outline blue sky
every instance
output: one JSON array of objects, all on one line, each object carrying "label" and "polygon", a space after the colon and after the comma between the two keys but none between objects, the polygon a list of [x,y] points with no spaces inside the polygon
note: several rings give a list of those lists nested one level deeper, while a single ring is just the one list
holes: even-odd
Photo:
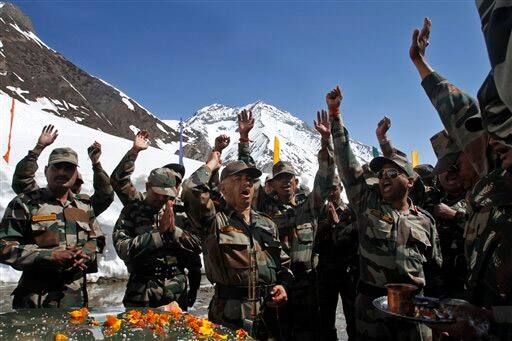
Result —
[{"label": "blue sky", "polygon": [[165,119],[189,116],[198,109],[215,102],[235,107],[261,100],[292,113],[311,124],[316,110],[325,107],[324,94],[338,83],[345,94],[342,107],[347,125],[353,138],[372,145],[377,144],[374,132],[376,124],[385,113],[392,118],[393,124],[390,134],[397,147],[409,153],[413,149],[419,149],[421,162],[435,162],[428,138],[443,127],[421,87],[419,77],[408,56],[412,30],[420,26],[425,15],[432,19],[433,24],[428,55],[430,62],[438,72],[470,93],[475,95],[489,68],[487,56],[474,1],[387,1],[79,1],[15,1],[32,20],[39,37],[70,60],[88,72],[104,79],[140,102],[158,116]]}]

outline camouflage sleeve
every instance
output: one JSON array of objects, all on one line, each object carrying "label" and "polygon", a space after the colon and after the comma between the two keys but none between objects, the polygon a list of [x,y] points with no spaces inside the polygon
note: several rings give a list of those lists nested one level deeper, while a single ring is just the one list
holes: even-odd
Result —
[{"label": "camouflage sleeve", "polygon": [[448,283],[443,283],[441,274],[442,260],[442,256],[439,236],[437,230],[435,222],[433,218],[426,212],[424,213],[428,215],[431,222],[430,233],[431,238],[430,239],[431,246],[430,253],[426,254],[427,261],[424,268],[425,273],[426,285],[425,292],[429,295],[433,296],[438,297],[443,295],[443,291],[446,287],[444,286]]},{"label": "camouflage sleeve", "polygon": [[331,190],[333,184],[334,178],[335,167],[333,153],[333,147],[331,141],[322,139],[321,142],[321,148],[318,154],[319,169],[318,170],[315,177],[313,189],[309,195],[305,207],[309,207],[312,216],[316,217],[320,216],[326,200]]},{"label": "camouflage sleeve", "polygon": [[481,106],[495,113],[499,102],[504,103],[510,113],[512,110],[512,93],[510,90],[510,84],[512,84],[512,26],[511,22],[512,6],[512,1],[501,1],[477,0],[476,2],[481,21],[481,25],[484,36],[491,65],[491,72],[480,89],[478,97],[480,101]]},{"label": "camouflage sleeve", "polygon": [[8,204],[0,226],[0,262],[9,265],[18,270],[22,270],[27,267],[36,266],[51,266],[51,252],[59,248],[41,248],[35,244],[30,244],[34,240],[28,235],[29,222],[31,218],[28,208],[24,202],[18,197]]},{"label": "camouflage sleeve", "polygon": [[443,124],[448,133],[462,150],[467,154],[475,170],[481,175],[487,174],[489,168],[486,151],[487,145],[487,139],[483,132],[471,132],[466,129],[464,122],[469,118],[480,113],[478,103],[470,96],[435,72],[434,71],[422,80],[422,85],[427,95],[436,109]]},{"label": "camouflage sleeve", "polygon": [[368,194],[370,189],[363,175],[363,169],[357,160],[351,148],[349,140],[349,135],[347,130],[343,125],[341,117],[335,117],[332,122],[332,133],[334,145],[334,154],[337,167],[340,178],[343,183],[346,190],[349,201],[356,212],[362,212],[366,208],[364,208]]},{"label": "camouflage sleeve", "polygon": [[395,152],[393,145],[391,141],[392,140],[385,138],[387,139],[379,140],[379,144],[384,157],[391,157]]},{"label": "camouflage sleeve", "polygon": [[255,162],[250,153],[250,143],[247,141],[240,141],[238,145],[238,160],[244,161],[247,165],[254,167],[256,166]]},{"label": "camouflage sleeve", "polygon": [[176,226],[172,232],[164,234],[163,237],[164,241],[171,247],[183,249],[192,253],[197,254],[201,252],[201,242],[198,236],[185,230],[181,228]]},{"label": "camouflage sleeve", "polygon": [[142,195],[135,187],[130,178],[133,173],[135,168],[134,164],[138,154],[130,150],[129,150],[125,155],[117,166],[114,170],[110,178],[110,182],[115,193],[116,193],[123,205],[126,205],[132,202],[140,200]]},{"label": "camouflage sleeve", "polygon": [[207,230],[213,220],[216,213],[214,204],[210,197],[209,188],[206,184],[208,183],[212,172],[206,165],[203,165],[191,175],[189,179],[185,180],[182,186],[183,190],[182,197],[189,218],[191,219],[194,226],[199,227],[201,236],[202,237],[206,236],[208,232]]},{"label": "camouflage sleeve", "polygon": [[12,188],[15,193],[18,194],[24,193],[35,190],[39,188],[35,180],[35,174],[38,169],[37,161],[40,154],[36,151],[30,150],[26,156],[21,160],[20,160],[16,166],[12,181]]},{"label": "camouflage sleeve", "polygon": [[102,230],[99,224],[95,213],[92,209],[90,213],[91,219],[90,225],[92,232],[89,238],[89,241],[85,244],[89,243],[90,246],[95,246],[88,249],[96,254],[97,253],[102,253],[105,247],[106,242],[105,235]]},{"label": "camouflage sleeve", "polygon": [[95,215],[98,216],[106,210],[114,200],[114,192],[108,175],[102,167],[99,162],[93,166],[93,180],[94,194],[90,197],[91,201],[93,210]]},{"label": "camouflage sleeve", "polygon": [[130,206],[126,206],[122,211],[119,218],[114,227],[113,236],[113,243],[118,256],[124,261],[132,261],[140,258],[144,258],[153,253],[164,245],[164,241],[160,233],[152,231],[137,235],[133,232],[136,226],[132,219],[129,219]]}]

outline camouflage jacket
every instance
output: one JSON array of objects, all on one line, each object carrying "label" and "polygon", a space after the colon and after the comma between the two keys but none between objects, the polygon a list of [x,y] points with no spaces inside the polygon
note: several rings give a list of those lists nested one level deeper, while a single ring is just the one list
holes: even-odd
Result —
[{"label": "camouflage jacket", "polygon": [[433,288],[439,286],[442,259],[438,236],[433,218],[426,212],[411,203],[409,211],[404,213],[396,211],[389,205],[382,201],[378,186],[369,186],[365,181],[362,168],[351,149],[347,130],[343,127],[341,117],[333,118],[332,133],[339,175],[345,187],[350,202],[356,214],[356,224],[359,232],[360,280],[367,284],[382,288],[388,283],[410,283],[422,287],[426,285]]},{"label": "camouflage jacket", "polygon": [[268,285],[283,282],[289,278],[289,272],[282,266],[290,260],[282,251],[278,239],[278,232],[275,225],[269,218],[251,210],[251,225],[247,225],[231,208],[224,206],[217,212],[206,185],[210,181],[211,172],[206,166],[202,166],[185,181],[183,191],[183,199],[188,210],[190,217],[196,226],[200,226],[200,232],[203,245],[203,250],[206,274],[210,282],[218,284],[244,286],[248,286],[250,256],[252,252],[256,253],[258,277],[260,284]]},{"label": "camouflage jacket", "polygon": [[[284,250],[291,258],[290,268],[297,279],[310,271],[315,265],[316,261],[313,252],[314,239],[317,228],[317,221],[332,186],[334,175],[334,161],[332,151],[332,143],[322,140],[322,147],[318,155],[319,167],[315,178],[313,190],[301,204],[283,204],[275,195],[270,197],[265,192],[261,186],[256,189],[253,204],[254,209],[269,215],[278,227],[280,239],[284,246]],[[254,165],[250,152],[249,143],[245,142],[239,142],[239,159]]]},{"label": "camouflage jacket", "polygon": [[[38,161],[39,154],[31,150],[27,154],[17,165],[13,176],[12,187],[15,193],[18,194],[24,193],[35,190],[39,188],[35,180],[35,174],[38,168],[37,159]],[[114,193],[107,173],[105,172],[100,163],[93,165],[93,181],[94,193],[90,198],[93,210],[96,216],[98,216],[106,210],[114,200]]]},{"label": "camouflage jacket", "polygon": [[319,254],[318,271],[322,277],[322,272],[330,272],[337,277],[349,271],[357,269],[358,257],[357,253],[358,245],[358,233],[355,226],[355,214],[351,208],[343,202],[336,209],[339,219],[339,223],[329,222],[326,206],[325,205],[319,218],[318,227],[318,231],[315,240],[315,252]]},{"label": "camouflage jacket", "polygon": [[91,202],[87,197],[69,194],[68,200],[64,205],[54,197],[48,188],[41,188],[17,196],[9,204],[1,221],[0,234],[0,261],[18,270],[22,270],[23,274],[15,293],[36,294],[65,290],[64,286],[69,284],[81,278],[85,272],[77,270],[65,270],[55,264],[51,259],[52,251],[63,250],[68,246],[76,245],[82,248],[91,258],[87,272],[94,271],[96,262],[96,254],[102,251],[105,244],[105,239],[92,209]]},{"label": "camouflage jacket", "polygon": [[[482,275],[476,276],[474,272],[478,271],[475,264],[482,264],[489,261],[489,255],[495,257],[494,245],[489,245],[495,235],[496,223],[500,221],[506,222],[512,215],[508,207],[510,207],[510,194],[509,187],[505,184],[506,180],[501,174],[502,170],[496,170],[488,174],[493,160],[486,154],[487,140],[487,135],[481,132],[469,132],[465,127],[464,120],[479,112],[479,108],[475,100],[434,72],[423,79],[422,85],[437,111],[448,133],[464,151],[470,159],[474,167],[482,177],[468,194],[467,200],[468,204],[467,209],[468,218],[465,229],[465,253],[470,276],[468,286],[484,282],[488,291],[501,292],[511,291],[511,281],[487,281]],[[492,307],[499,316],[496,321],[511,323],[512,308],[503,304],[503,299],[499,298],[494,295],[484,295],[485,300],[477,299],[483,306]],[[499,273],[492,273],[499,270],[496,266],[486,268],[486,276],[493,278],[499,278]],[[488,196],[495,198],[496,204],[490,204],[493,200],[484,200]],[[481,252],[485,245],[487,252]],[[497,200],[505,197],[505,201]],[[495,258],[496,262],[500,262],[499,258]],[[503,207],[497,206],[498,201]],[[507,259],[506,253],[502,257]],[[503,250],[502,247],[495,250]],[[507,294],[505,299],[510,298]],[[475,204],[481,201],[480,205]],[[502,226],[509,226],[504,223]],[[510,256],[510,247],[508,252]],[[508,283],[504,285],[500,283]]]}]

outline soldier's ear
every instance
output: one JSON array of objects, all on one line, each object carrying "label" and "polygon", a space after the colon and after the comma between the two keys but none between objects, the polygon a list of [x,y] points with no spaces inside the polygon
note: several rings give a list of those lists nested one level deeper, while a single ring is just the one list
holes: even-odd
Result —
[{"label": "soldier's ear", "polygon": [[295,179],[295,185],[298,186],[299,182],[299,181],[296,177]]},{"label": "soldier's ear", "polygon": [[410,177],[406,178],[408,179],[407,187],[410,188],[412,188],[414,186],[415,180],[414,178]]}]

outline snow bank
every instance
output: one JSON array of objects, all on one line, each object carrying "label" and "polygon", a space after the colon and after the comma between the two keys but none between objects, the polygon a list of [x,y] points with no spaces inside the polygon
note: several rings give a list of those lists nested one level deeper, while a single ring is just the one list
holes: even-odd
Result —
[{"label": "snow bank", "polygon": [[[5,208],[15,195],[11,188],[12,176],[17,162],[26,155],[29,149],[33,148],[43,127],[48,124],[54,124],[60,132],[56,141],[41,154],[39,162],[40,169],[35,176],[40,187],[46,184],[43,171],[50,152],[54,148],[67,146],[73,148],[78,154],[79,158],[80,170],[85,182],[82,188],[83,193],[93,194],[92,180],[93,174],[91,164],[87,154],[87,147],[95,141],[102,143],[102,152],[101,161],[105,170],[110,174],[125,153],[132,145],[131,141],[104,133],[73,122],[73,121],[47,113],[42,109],[56,110],[55,104],[51,99],[40,98],[35,102],[30,102],[26,104],[16,101],[14,121],[13,125],[10,160],[9,164],[0,158],[0,215],[3,216]],[[98,219],[103,230],[107,237],[107,247],[104,254],[100,256],[98,273],[91,276],[92,281],[102,277],[125,277],[127,273],[123,262],[118,258],[112,245],[111,232],[120,212],[122,206],[117,197],[109,209],[102,214]],[[143,189],[147,176],[152,169],[171,162],[178,162],[178,156],[173,154],[176,149],[172,149],[176,144],[164,146],[169,148],[162,150],[151,147],[139,155],[133,180],[139,189]],[[11,98],[0,90],[0,152],[2,156],[7,149],[7,139],[9,128]],[[16,282],[21,273],[5,265],[0,265],[0,282]],[[183,159],[188,175],[200,166],[201,162],[188,159]]]}]

